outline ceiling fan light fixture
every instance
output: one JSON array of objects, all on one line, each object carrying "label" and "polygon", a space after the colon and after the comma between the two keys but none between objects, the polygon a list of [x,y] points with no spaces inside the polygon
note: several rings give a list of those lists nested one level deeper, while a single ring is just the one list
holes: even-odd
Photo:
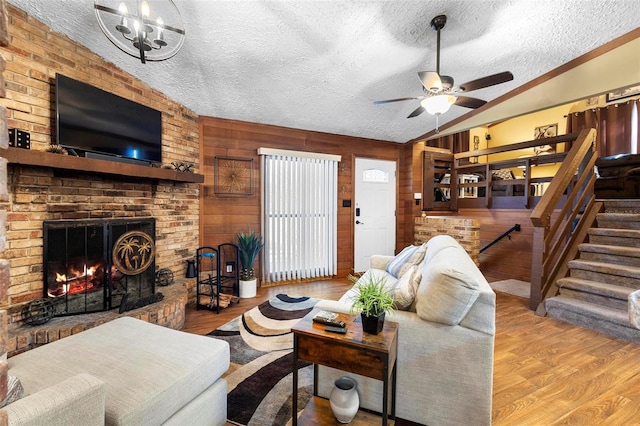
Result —
[{"label": "ceiling fan light fixture", "polygon": [[456,97],[452,95],[443,94],[427,97],[421,101],[421,105],[429,114],[437,116],[446,112],[450,109],[451,105],[455,104]]},{"label": "ceiling fan light fixture", "polygon": [[[145,0],[94,0],[94,9],[100,28],[109,40],[118,48],[129,55],[138,58],[143,64],[147,61],[162,61],[170,58],[178,52],[184,43],[185,33],[183,21],[180,13],[172,0],[154,0],[151,5]],[[153,35],[150,40],[149,35]]]}]

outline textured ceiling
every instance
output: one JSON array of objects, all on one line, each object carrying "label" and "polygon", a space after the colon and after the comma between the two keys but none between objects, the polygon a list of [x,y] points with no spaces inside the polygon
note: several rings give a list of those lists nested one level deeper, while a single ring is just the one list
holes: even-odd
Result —
[{"label": "textured ceiling", "polygon": [[[640,3],[636,0],[605,1],[601,0],[417,0],[411,1],[295,0],[285,1],[235,0],[174,0],[185,22],[186,40],[180,52],[168,61],[143,64],[114,47],[99,30],[91,0],[6,0],[42,21],[54,30],[65,34],[200,115],[232,119],[397,142],[408,142],[435,129],[435,117],[425,113],[412,119],[405,118],[418,106],[417,100],[374,106],[373,100],[415,96],[423,94],[416,72],[435,69],[436,34],[428,24],[438,14],[447,14],[448,21],[441,34],[441,73],[452,76],[460,83],[509,69],[515,76],[514,81],[472,92],[468,95],[490,101],[640,26]],[[640,52],[634,49],[625,65],[632,71],[621,82],[605,78],[607,90],[640,81]],[[580,79],[604,78],[586,74],[564,82],[577,87],[573,96],[590,96]],[[468,109],[455,106],[440,118],[440,126],[467,113]],[[514,114],[508,107],[500,116],[486,116],[484,123]],[[539,109],[538,106],[520,106],[519,114]],[[558,104],[552,99],[547,99],[549,105]]]}]

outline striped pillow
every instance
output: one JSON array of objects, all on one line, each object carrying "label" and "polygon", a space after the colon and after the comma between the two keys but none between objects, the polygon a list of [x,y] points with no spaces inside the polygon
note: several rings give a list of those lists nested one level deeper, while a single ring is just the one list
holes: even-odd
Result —
[{"label": "striped pillow", "polygon": [[421,246],[408,246],[406,247],[392,259],[387,264],[386,271],[394,277],[399,279],[408,269],[414,265],[419,265],[422,260],[427,249],[423,243]]},{"label": "striped pillow", "polygon": [[406,247],[398,254],[394,258],[390,260],[386,267],[386,271],[395,278],[399,278],[400,271],[403,267],[413,256],[419,248],[420,246],[411,245]]}]

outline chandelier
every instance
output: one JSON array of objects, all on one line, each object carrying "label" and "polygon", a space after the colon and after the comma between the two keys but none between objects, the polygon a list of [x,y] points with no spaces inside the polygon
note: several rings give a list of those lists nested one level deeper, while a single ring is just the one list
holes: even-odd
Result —
[{"label": "chandelier", "polygon": [[180,13],[172,0],[130,0],[126,1],[118,0],[94,0],[94,9],[100,27],[109,40],[122,51],[141,60],[142,64],[147,61],[162,61],[170,58],[178,52],[183,44],[185,36],[184,26]]}]

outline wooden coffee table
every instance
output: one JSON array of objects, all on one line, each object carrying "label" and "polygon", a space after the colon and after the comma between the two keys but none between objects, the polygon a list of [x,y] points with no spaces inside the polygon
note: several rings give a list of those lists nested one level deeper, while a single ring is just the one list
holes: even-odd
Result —
[{"label": "wooden coffee table", "polygon": [[[383,381],[382,425],[386,425],[389,417],[388,408],[389,380],[391,377],[391,418],[395,417],[396,371],[397,341],[398,324],[387,320],[381,333],[377,335],[363,333],[360,317],[356,317],[340,313],[338,319],[346,322],[347,334],[338,334],[325,331],[325,325],[313,323],[312,318],[319,311],[315,309],[292,327],[294,341],[293,358],[293,378],[292,425],[297,426],[298,382],[298,360],[304,360],[314,364],[314,398],[318,392],[318,365],[323,365]],[[326,406],[328,404],[315,404],[316,407],[320,405]]]}]

